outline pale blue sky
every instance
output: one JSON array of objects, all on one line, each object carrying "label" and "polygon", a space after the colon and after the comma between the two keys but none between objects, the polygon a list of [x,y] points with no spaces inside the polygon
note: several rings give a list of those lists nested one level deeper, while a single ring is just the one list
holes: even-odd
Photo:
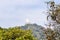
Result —
[{"label": "pale blue sky", "polygon": [[[25,20],[28,18],[29,19],[31,23],[35,23],[40,25],[44,25],[45,22],[46,24],[46,15],[42,13],[45,13],[46,9],[46,5],[45,2],[49,0],[0,0],[0,26],[4,27],[8,27],[20,25],[23,25],[27,22]],[[60,0],[55,0],[56,3],[59,3],[60,1]]]}]

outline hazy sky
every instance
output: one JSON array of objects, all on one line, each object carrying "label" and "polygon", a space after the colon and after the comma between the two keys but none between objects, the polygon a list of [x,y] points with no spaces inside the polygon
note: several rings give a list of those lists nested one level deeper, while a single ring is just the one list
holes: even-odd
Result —
[{"label": "hazy sky", "polygon": [[[30,23],[35,23],[40,25],[44,25],[46,22],[46,15],[44,14],[46,10],[46,4],[44,3],[48,0],[0,0],[0,26],[4,27],[8,27],[20,25],[24,25],[26,22],[28,18],[28,21],[32,22]],[[55,0],[56,3],[60,2],[60,0]]]}]

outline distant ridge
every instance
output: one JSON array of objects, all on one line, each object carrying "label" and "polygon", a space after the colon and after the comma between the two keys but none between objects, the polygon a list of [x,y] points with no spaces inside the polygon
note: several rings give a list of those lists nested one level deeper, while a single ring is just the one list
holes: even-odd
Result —
[{"label": "distant ridge", "polygon": [[41,39],[45,40],[45,38],[44,31],[42,30],[46,29],[40,25],[34,24],[26,24],[23,26],[21,26],[21,28],[26,30],[27,29],[33,30],[32,31],[34,36],[38,38],[38,40],[43,40]]}]

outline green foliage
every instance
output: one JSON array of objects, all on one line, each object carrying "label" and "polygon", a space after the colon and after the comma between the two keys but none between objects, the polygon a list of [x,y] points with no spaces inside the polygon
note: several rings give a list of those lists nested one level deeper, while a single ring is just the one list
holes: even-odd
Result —
[{"label": "green foliage", "polygon": [[0,40],[36,40],[34,36],[32,34],[31,30],[23,30],[19,27],[13,27],[15,28],[3,29],[5,28],[0,28]]}]

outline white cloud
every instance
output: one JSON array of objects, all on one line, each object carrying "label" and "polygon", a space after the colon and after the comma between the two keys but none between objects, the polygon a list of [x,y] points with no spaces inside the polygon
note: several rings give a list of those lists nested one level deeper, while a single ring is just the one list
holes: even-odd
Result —
[{"label": "white cloud", "polygon": [[42,0],[0,0],[0,5],[38,5],[41,1]]},{"label": "white cloud", "polygon": [[[44,14],[42,14],[43,9],[42,8],[43,7],[42,5],[43,5],[43,3],[42,0],[0,0],[0,21],[1,23],[0,24],[3,26],[4,24],[6,27],[7,25],[9,26],[13,24],[14,25],[24,24],[25,23],[25,19],[28,18],[31,20],[31,22],[35,23],[34,22],[39,24],[43,24],[42,21],[44,22],[45,21],[45,18],[46,16],[44,16]],[[42,3],[42,4],[41,3]],[[42,6],[42,7],[41,6]],[[45,9],[44,10],[45,10]]]}]

